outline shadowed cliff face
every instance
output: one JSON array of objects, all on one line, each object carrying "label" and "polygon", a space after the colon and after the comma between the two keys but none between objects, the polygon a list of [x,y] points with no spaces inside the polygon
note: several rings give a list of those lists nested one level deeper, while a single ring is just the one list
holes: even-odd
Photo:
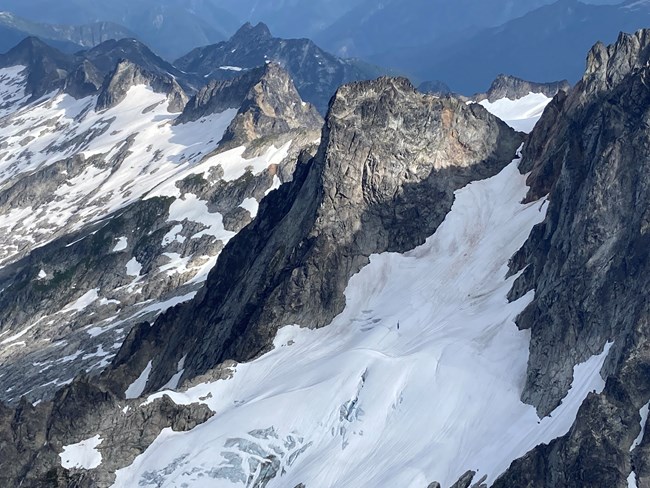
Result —
[{"label": "shadowed cliff face", "polygon": [[639,486],[650,481],[647,465],[647,440],[630,452],[633,440],[640,433],[639,410],[650,399],[650,353],[645,340],[650,332],[648,296],[650,289],[650,168],[648,154],[650,147],[650,100],[648,59],[650,46],[650,32],[646,30],[632,35],[621,35],[613,46],[596,45],[589,55],[586,75],[568,95],[559,94],[546,111],[527,145],[522,168],[530,172],[531,199],[549,192],[547,219],[534,229],[526,245],[513,260],[514,269],[526,269],[511,292],[513,298],[535,288],[535,299],[518,319],[518,326],[531,330],[530,360],[523,400],[536,406],[541,415],[549,413],[561,400],[571,386],[573,366],[602,351],[606,343],[614,343],[602,373],[608,379],[603,395],[591,395],[585,402],[571,431],[563,438],[539,448],[517,462],[496,486],[565,487],[627,486],[626,480],[634,468]]},{"label": "shadowed cliff face", "polygon": [[262,204],[258,218],[226,247],[203,292],[188,306],[172,309],[151,328],[146,324],[132,336],[115,360],[112,381],[125,385],[138,375],[150,359],[155,358],[147,389],[153,391],[166,382],[181,357],[186,356],[184,380],[204,373],[227,359],[246,361],[267,350],[279,326],[295,323],[310,327],[326,326],[345,304],[343,292],[350,277],[368,262],[369,254],[387,251],[405,252],[422,243],[440,224],[453,204],[453,191],[475,180],[493,175],[510,162],[523,138],[479,106],[418,94],[406,80],[383,78],[376,81],[351,84],[340,89],[331,104],[317,157],[300,161],[292,183],[271,194]]}]

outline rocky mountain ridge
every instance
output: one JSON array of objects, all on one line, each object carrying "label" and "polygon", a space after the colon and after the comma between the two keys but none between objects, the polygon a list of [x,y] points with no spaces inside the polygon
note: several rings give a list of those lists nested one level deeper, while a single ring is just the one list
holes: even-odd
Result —
[{"label": "rocky mountain ridge", "polygon": [[[236,117],[224,136],[224,143],[233,144],[248,142],[271,134],[305,128],[313,129],[322,125],[322,119],[313,106],[302,101],[287,72],[274,63],[268,63],[259,68],[247,71],[238,78],[220,81],[213,80],[190,99],[175,122],[179,124],[190,122],[232,108],[242,107],[242,111]],[[289,97],[292,101],[278,100],[278,94]]]},{"label": "rocky mountain ridge", "polygon": [[621,35],[615,44],[606,47],[598,43],[589,54],[585,76],[568,95],[557,95],[531,136],[524,158],[524,170],[530,170],[531,198],[549,191],[547,220],[535,228],[523,250],[515,257],[516,269],[528,265],[512,292],[514,298],[529,288],[536,288],[535,299],[517,320],[520,327],[531,330],[532,336],[527,382],[522,399],[535,405],[542,415],[559,402],[572,382],[571,366],[610,343],[612,349],[601,375],[608,379],[602,395],[590,395],[581,408],[571,432],[547,446],[541,446],[513,464],[495,486],[594,486],[644,486],[648,482],[647,457],[646,417],[641,413],[650,399],[650,386],[647,379],[649,357],[644,337],[648,334],[648,267],[647,226],[649,206],[647,168],[648,131],[644,125],[650,103],[647,90],[649,32],[645,30]]},{"label": "rocky mountain ridge", "polygon": [[492,103],[505,98],[512,100],[516,100],[524,97],[530,93],[539,93],[551,98],[555,96],[560,91],[567,91],[572,87],[567,80],[546,83],[532,82],[508,75],[500,74],[492,83],[488,91],[484,94],[478,94],[471,98],[477,101],[487,100]]},{"label": "rocky mountain ridge", "polygon": [[173,77],[153,75],[137,65],[129,61],[119,61],[115,67],[114,71],[107,76],[97,98],[96,110],[100,111],[109,109],[118,105],[125,99],[130,89],[135,86],[142,85],[149,86],[154,92],[166,94],[168,99],[168,112],[177,113],[183,111],[188,101],[187,95]]},{"label": "rocky mountain ridge", "polygon": [[[391,250],[407,250],[416,246],[439,225],[451,205],[453,189],[474,178],[488,175],[510,159],[522,138],[478,105],[469,106],[459,100],[430,97],[417,93],[407,80],[382,78],[374,82],[350,84],[340,89],[331,104],[321,146],[315,159],[298,166],[292,185],[280,192],[263,207],[259,218],[228,248],[210,277],[208,286],[192,305],[174,310],[152,328],[147,325],[131,334],[139,340],[123,350],[115,364],[138,365],[131,373],[153,356],[170,357],[153,365],[146,391],[155,391],[169,376],[169,365],[185,357],[185,378],[205,373],[227,359],[249,360],[268,348],[278,326],[293,322],[320,328],[330,322],[344,304],[343,291],[350,276],[367,263],[369,254]],[[191,329],[178,328],[180,322],[194,324]],[[125,353],[129,350],[138,353],[132,361]],[[237,251],[254,248],[246,257]],[[320,269],[330,269],[328,276],[320,274]],[[436,203],[423,204],[429,197]],[[247,297],[232,301],[231,296]],[[428,120],[423,127],[418,120]]]},{"label": "rocky mountain ridge", "polygon": [[221,80],[229,78],[240,71],[256,68],[268,62],[279,64],[290,74],[302,98],[311,103],[324,115],[331,97],[339,86],[347,82],[373,78],[385,73],[381,69],[351,60],[338,58],[324,51],[309,39],[282,39],[273,37],[268,27],[261,22],[256,25],[248,23],[244,25],[227,41],[195,49],[173,63],[182,70],[204,78]]}]

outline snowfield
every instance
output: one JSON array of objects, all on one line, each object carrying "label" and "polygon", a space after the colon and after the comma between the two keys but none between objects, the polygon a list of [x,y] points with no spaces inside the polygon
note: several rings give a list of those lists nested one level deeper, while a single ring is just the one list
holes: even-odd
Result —
[{"label": "snowfield", "polygon": [[[178,183],[188,177],[205,176],[211,187],[236,180],[249,172],[255,176],[286,160],[294,141],[284,141],[280,147],[271,146],[255,157],[247,157],[245,146],[218,152],[219,143],[238,110],[228,109],[185,124],[174,125],[179,113],[170,113],[167,97],[144,85],[131,86],[122,102],[108,110],[96,111],[97,95],[77,100],[63,92],[54,92],[27,104],[24,95],[24,66],[0,70],[0,190],[6,197],[0,207],[0,269],[26,256],[35,249],[80,230],[80,236],[65,246],[71,247],[111,224],[121,211],[133,203],[158,197],[172,198],[167,217],[171,230],[161,239],[154,267],[133,255],[143,237],[128,229],[120,230],[110,248],[112,253],[124,255],[124,263],[115,269],[116,278],[70,288],[70,296],[60,304],[55,303],[42,313],[26,314],[20,323],[10,323],[0,338],[0,362],[13,368],[3,379],[0,395],[7,402],[29,393],[35,401],[47,395],[53,380],[70,377],[81,371],[98,372],[110,362],[133,323],[144,320],[154,321],[157,315],[179,303],[192,299],[216,262],[221,248],[236,234],[215,208],[217,201],[208,202],[205,196],[181,191]],[[35,279],[41,287],[48,287],[58,273],[66,272],[58,262],[44,262]],[[259,205],[253,194],[241,194],[243,206],[254,216]],[[79,350],[83,352],[75,363],[58,361]],[[100,346],[108,356],[85,363]],[[268,192],[281,184],[276,176],[272,181],[264,179]],[[58,372],[63,364],[67,371]]]},{"label": "snowfield", "polygon": [[479,103],[489,111],[489,112],[498,117],[511,127],[521,132],[530,133],[541,116],[545,108],[552,99],[542,93],[531,93],[517,100],[512,100],[505,98],[492,102],[484,100]]},{"label": "snowfield", "polygon": [[26,98],[25,90],[26,76],[24,73],[26,67],[21,65],[10,67],[0,69],[0,118],[12,112],[15,106]]},{"label": "snowfield", "polygon": [[528,357],[529,331],[519,331],[513,320],[533,298],[532,292],[512,304],[505,298],[516,277],[506,278],[509,258],[523,245],[533,226],[545,218],[544,201],[520,205],[528,189],[515,161],[494,178],[473,183],[458,191],[452,210],[434,235],[423,245],[405,254],[386,253],[372,256],[370,264],[351,279],[346,291],[347,307],[328,327],[312,331],[292,324],[278,331],[274,350],[250,363],[236,365],[232,379],[198,385],[185,392],[162,391],[146,399],[148,403],[165,394],[182,404],[204,402],[217,414],[209,421],[184,434],[165,429],[154,443],[130,466],[118,472],[114,487],[244,487],[269,477],[268,488],[287,488],[302,483],[309,487],[423,487],[436,480],[448,487],[470,468],[490,483],[514,461],[536,445],[567,433],[587,392],[603,390],[604,382],[599,373],[611,343],[602,353],[575,367],[573,388],[552,415],[540,420],[533,408],[520,402]]},{"label": "snowfield", "polygon": [[[86,160],[102,154],[101,167],[90,164],[80,174],[65,179],[51,198],[36,207],[15,208],[8,214],[0,215],[0,230],[11,235],[11,241],[6,243],[0,238],[0,265],[13,259],[17,251],[42,245],[59,236],[61,231],[76,230],[140,199],[157,186],[166,183],[172,187],[216,147],[237,111],[233,109],[178,126],[171,124],[178,114],[168,113],[166,95],[157,93],[147,86],[141,85],[130,88],[124,101],[115,107],[98,113],[94,108],[97,96],[76,100],[65,93],[53,94],[10,115],[0,129],[0,142],[13,149],[0,153],[0,188],[9,186],[16,176],[36,170],[75,155],[82,155]],[[216,156],[213,166],[223,161]],[[64,179],[68,170],[61,170]]]}]

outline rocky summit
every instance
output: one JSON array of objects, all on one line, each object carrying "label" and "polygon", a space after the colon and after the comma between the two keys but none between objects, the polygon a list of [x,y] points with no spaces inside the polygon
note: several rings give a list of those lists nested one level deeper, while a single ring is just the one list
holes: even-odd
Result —
[{"label": "rocky summit", "polygon": [[341,59],[321,49],[309,39],[284,39],[273,37],[268,27],[262,23],[255,25],[248,23],[243,26],[227,41],[203,47],[197,48],[175,61],[175,65],[186,72],[207,79],[228,79],[240,72],[255,68],[268,62],[279,64],[290,74],[302,98],[315,105],[322,114],[326,112],[329,100],[340,85],[347,82],[372,78],[382,73],[382,69],[352,60]]},{"label": "rocky summit", "polygon": [[334,58],[308,40],[275,39],[266,24],[245,24],[227,41],[197,49],[171,64],[134,39],[112,40],[69,55],[30,37],[0,59],[0,487],[305,487],[551,488],[644,487],[650,485],[648,414],[650,407],[649,198],[650,30],[621,35],[613,45],[596,44],[588,54],[585,74],[576,84],[532,82],[501,74],[486,93],[469,98],[451,94],[443,82],[424,82],[418,91],[406,77],[370,77],[357,62]]},{"label": "rocky summit", "polygon": [[[259,218],[226,248],[196,302],[163,317],[152,328],[147,324],[132,332],[133,340],[146,342],[134,359],[119,357],[120,369],[145,364],[154,357],[166,359],[154,362],[147,387],[152,392],[167,381],[171,367],[184,357],[186,378],[206,373],[226,359],[249,360],[269,348],[279,326],[297,322],[314,328],[328,324],[346,305],[343,293],[351,276],[368,263],[370,254],[389,251],[404,252],[414,248],[433,233],[451,207],[454,191],[468,182],[492,175],[512,159],[523,138],[478,105],[469,106],[455,99],[439,99],[417,93],[408,80],[383,78],[373,82],[362,82],[341,88],[332,101],[316,158],[300,163],[292,183],[275,195],[275,202],[262,207]],[[193,325],[179,328],[180,323]]]}]

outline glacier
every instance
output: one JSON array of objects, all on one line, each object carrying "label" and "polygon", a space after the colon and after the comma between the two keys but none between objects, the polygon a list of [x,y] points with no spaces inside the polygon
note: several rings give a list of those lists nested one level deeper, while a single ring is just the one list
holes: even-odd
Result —
[{"label": "glacier", "polygon": [[533,298],[533,292],[510,304],[506,296],[517,276],[508,276],[508,260],[522,246],[534,225],[545,219],[545,200],[521,204],[528,188],[514,161],[495,177],[473,183],[456,192],[454,205],[441,226],[423,245],[405,254],[387,253],[372,256],[370,263],[351,279],[346,290],[346,308],[329,326],[315,331],[292,324],[280,329],[272,351],[251,362],[231,367],[232,378],[200,384],[182,392],[161,391],[145,399],[148,403],[168,394],[177,404],[204,403],[216,413],[210,420],[188,432],[180,433],[166,429],[132,465],[118,471],[114,487],[147,486],[237,487],[265,482],[268,488],[293,486],[422,487],[435,480],[448,487],[470,468],[490,483],[515,460],[537,445],[567,433],[580,405],[590,391],[602,391],[605,385],[599,373],[610,346],[574,369],[574,387],[551,416],[539,419],[534,408],[520,402],[528,357],[529,331],[519,331],[513,320]]}]

